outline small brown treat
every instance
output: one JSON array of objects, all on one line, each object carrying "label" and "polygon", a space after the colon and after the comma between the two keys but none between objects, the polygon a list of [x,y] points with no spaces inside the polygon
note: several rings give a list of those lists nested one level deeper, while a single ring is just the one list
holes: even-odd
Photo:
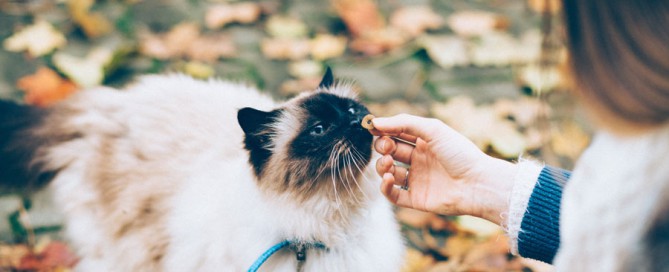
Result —
[{"label": "small brown treat", "polygon": [[371,114],[367,114],[363,119],[361,123],[362,127],[369,130],[374,129],[374,124],[373,126],[372,120],[373,118],[374,120],[375,116]]}]

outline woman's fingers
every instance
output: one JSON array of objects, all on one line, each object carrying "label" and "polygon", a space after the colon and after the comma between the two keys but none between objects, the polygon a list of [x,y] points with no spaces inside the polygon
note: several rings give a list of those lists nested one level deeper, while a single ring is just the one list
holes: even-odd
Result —
[{"label": "woman's fingers", "polygon": [[393,180],[394,184],[401,187],[408,186],[408,176],[409,172],[407,168],[400,166],[394,164],[393,159],[388,155],[386,155],[381,158],[377,160],[376,169],[378,174],[383,177],[387,174],[393,175]]},{"label": "woman's fingers", "polygon": [[419,137],[429,142],[433,137],[440,136],[436,131],[443,123],[434,119],[419,117],[406,114],[401,114],[391,117],[378,117],[373,119],[374,129],[372,133],[376,135],[387,135],[396,136],[408,141],[415,142],[415,137]]},{"label": "woman's fingers", "polygon": [[413,151],[415,147],[414,146],[400,141],[396,141],[386,136],[381,136],[375,143],[375,150],[381,154],[386,155],[391,155],[394,160],[407,164],[411,164],[411,158]]}]

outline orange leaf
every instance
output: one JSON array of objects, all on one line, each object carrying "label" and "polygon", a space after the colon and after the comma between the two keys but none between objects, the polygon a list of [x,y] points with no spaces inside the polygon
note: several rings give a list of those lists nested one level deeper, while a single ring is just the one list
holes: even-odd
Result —
[{"label": "orange leaf", "polygon": [[21,264],[16,268],[19,270],[27,270],[50,271],[57,268],[68,267],[73,267],[78,260],[77,258],[69,249],[65,244],[57,242],[51,242],[42,252],[35,254],[28,254],[21,259]]},{"label": "orange leaf", "polygon": [[377,4],[372,0],[332,0],[336,11],[346,25],[351,34],[355,37],[359,37],[365,35],[370,32],[375,32],[385,28],[385,22],[380,13]]},{"label": "orange leaf", "polygon": [[38,69],[36,73],[32,75],[25,76],[19,79],[17,83],[17,87],[26,92],[24,99],[26,103],[41,106],[48,106],[66,98],[77,90],[77,86],[73,83],[60,77],[57,73],[47,68],[43,67]]}]

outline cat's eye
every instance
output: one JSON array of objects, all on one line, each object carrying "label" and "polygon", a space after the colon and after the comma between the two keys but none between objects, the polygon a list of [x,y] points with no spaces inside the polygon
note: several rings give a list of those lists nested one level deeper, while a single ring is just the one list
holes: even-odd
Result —
[{"label": "cat's eye", "polygon": [[310,132],[311,135],[322,135],[324,133],[324,129],[325,130],[323,125],[320,124],[313,127],[312,128]]},{"label": "cat's eye", "polygon": [[352,113],[350,114],[355,114],[356,112],[356,110],[352,107],[351,106],[348,110],[348,112]]}]

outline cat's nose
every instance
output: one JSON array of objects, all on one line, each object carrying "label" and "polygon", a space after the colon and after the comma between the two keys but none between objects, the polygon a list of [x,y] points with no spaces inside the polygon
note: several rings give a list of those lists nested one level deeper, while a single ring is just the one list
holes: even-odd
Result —
[{"label": "cat's nose", "polygon": [[361,126],[362,118],[358,117],[351,119],[350,124],[350,126]]}]

